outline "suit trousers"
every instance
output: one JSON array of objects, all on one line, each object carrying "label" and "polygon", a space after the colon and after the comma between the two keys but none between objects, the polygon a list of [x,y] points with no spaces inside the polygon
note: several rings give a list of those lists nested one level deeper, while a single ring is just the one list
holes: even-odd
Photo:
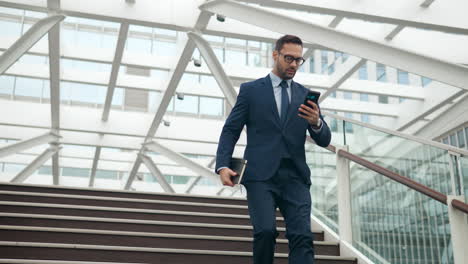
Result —
[{"label": "suit trousers", "polygon": [[286,238],[288,239],[289,253],[288,260],[289,264],[312,264],[314,256],[313,243],[313,235],[310,222],[311,206],[310,185],[306,183],[299,173],[291,159],[282,159],[280,167],[273,177],[265,181],[246,182],[244,185],[247,190],[247,194],[248,206],[251,222],[253,226],[253,252],[254,264],[272,264],[274,259],[274,255],[276,240],[278,233],[276,229],[276,209],[279,208],[284,218],[286,226]]}]

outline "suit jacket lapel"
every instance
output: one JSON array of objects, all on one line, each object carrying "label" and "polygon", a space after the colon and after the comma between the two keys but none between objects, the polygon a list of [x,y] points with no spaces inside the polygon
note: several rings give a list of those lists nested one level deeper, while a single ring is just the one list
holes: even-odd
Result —
[{"label": "suit jacket lapel", "polygon": [[288,122],[289,122],[293,115],[297,115],[298,111],[298,109],[304,98],[303,98],[301,91],[297,85],[293,80],[291,83],[291,90],[290,88],[291,94],[291,102],[288,111],[287,115],[287,119],[284,124],[286,126]]},{"label": "suit jacket lapel", "polygon": [[268,74],[264,79],[264,84],[266,99],[267,100],[269,105],[271,105],[271,109],[273,113],[275,121],[279,126],[281,123],[275,98],[271,80]]}]

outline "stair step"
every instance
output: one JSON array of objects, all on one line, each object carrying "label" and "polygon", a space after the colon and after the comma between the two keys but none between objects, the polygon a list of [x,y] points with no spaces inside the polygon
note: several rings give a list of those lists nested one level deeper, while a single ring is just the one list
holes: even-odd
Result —
[{"label": "stair step", "polygon": [[[250,225],[249,215],[226,214],[194,212],[157,210],[107,207],[74,205],[40,203],[29,203],[5,201],[0,201],[0,212],[54,215],[84,216],[95,217],[115,218],[166,221],[188,222],[211,223],[241,225]],[[277,217],[277,227],[284,227],[284,219],[281,217]]]},{"label": "stair step", "polygon": [[[0,226],[0,236],[3,241],[29,242],[89,244],[98,245],[117,246],[152,247],[168,247],[176,249],[220,250],[233,251],[251,251],[252,247],[252,238],[248,237],[228,236],[217,236],[159,233],[135,232],[127,232],[116,230],[81,229],[63,228],[26,227],[22,226]],[[314,246],[316,254],[339,256],[339,246],[335,243],[314,241]],[[289,253],[288,244],[286,239],[278,239],[276,246],[277,253]]]},{"label": "stair step", "polygon": [[[245,205],[231,205],[211,203],[188,202],[150,199],[123,198],[117,197],[90,196],[66,194],[57,194],[30,192],[26,192],[8,191],[0,190],[0,200],[3,201],[27,202],[46,203],[59,204],[82,205],[112,207],[117,207],[141,209],[168,210],[181,211],[200,212],[230,214],[239,214],[248,215],[248,207]],[[279,210],[276,215],[281,216]]]},{"label": "stair step", "polygon": [[[95,217],[85,217],[54,215],[25,214],[9,213],[0,213],[0,225],[11,225],[34,226],[50,227],[110,230],[149,232],[157,233],[190,234],[217,235],[233,236],[248,237],[252,237],[252,227],[249,225],[237,225],[198,223],[167,221],[157,221],[126,219],[118,219]],[[313,231],[315,241],[324,241],[324,231]],[[285,227],[278,227],[279,238],[285,239]]]},{"label": "stair step", "polygon": [[[0,241],[0,255],[5,258],[67,260],[68,261],[107,261],[130,262],[160,263],[183,264],[199,264],[213,263],[234,264],[250,262],[252,254],[247,252],[237,251],[203,250],[158,248],[127,247],[117,246],[102,246],[78,244],[41,243],[27,242],[10,242]],[[314,264],[355,264],[357,263],[355,258],[316,255]],[[287,264],[287,254],[276,253],[275,258],[275,264]]]},{"label": "stair step", "polygon": [[78,195],[83,195],[126,198],[159,200],[178,201],[186,202],[205,203],[225,204],[236,205],[242,205],[246,206],[247,202],[245,198],[222,197],[216,196],[212,196],[180,194],[155,193],[128,191],[115,190],[92,188],[94,189],[86,189],[73,187],[55,186],[46,186],[26,184],[22,184],[0,183],[0,190],[11,191],[25,192],[48,193]]},{"label": "stair step", "polygon": [[103,262],[75,261],[71,261],[53,260],[49,260],[29,259],[1,259],[0,257],[0,263],[2,264],[6,263],[11,264],[146,264],[144,263],[133,263],[125,262],[127,263],[119,262]]}]

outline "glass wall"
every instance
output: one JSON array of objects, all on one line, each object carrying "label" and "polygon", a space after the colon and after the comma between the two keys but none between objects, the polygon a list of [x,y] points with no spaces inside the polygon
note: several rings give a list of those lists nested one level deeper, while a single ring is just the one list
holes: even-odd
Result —
[{"label": "glass wall", "polygon": [[[350,163],[352,220],[353,232],[353,245],[376,263],[453,263],[447,206],[415,191],[386,177],[353,162]],[[451,162],[448,150],[428,145],[331,117],[325,117],[332,130],[332,144],[336,146],[347,145],[351,153],[447,195],[452,194],[451,176]],[[337,191],[335,154],[317,146],[307,146],[307,159],[311,170],[313,214],[329,227],[339,233],[336,193]],[[460,159],[460,169],[458,174],[462,191],[468,198],[468,158],[462,155]]]}]

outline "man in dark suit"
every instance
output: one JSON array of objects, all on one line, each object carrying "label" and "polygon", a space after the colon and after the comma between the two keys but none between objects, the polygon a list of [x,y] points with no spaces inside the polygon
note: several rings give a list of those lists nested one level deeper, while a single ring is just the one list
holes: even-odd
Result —
[{"label": "man in dark suit", "polygon": [[226,121],[221,134],[217,151],[216,170],[225,186],[234,186],[230,177],[237,174],[229,168],[233,150],[245,124],[247,128],[247,145],[243,156],[248,162],[242,184],[246,187],[249,212],[254,233],[253,252],[255,264],[273,264],[276,237],[278,236],[276,229],[276,208],[280,209],[286,224],[286,236],[289,242],[289,264],[313,264],[313,240],[310,223],[311,206],[310,187],[310,171],[305,158],[306,130],[318,145],[325,147],[329,145],[331,138],[330,130],[320,114],[319,106],[308,100],[311,108],[302,103],[309,89],[291,80],[304,60],[302,56],[303,46],[299,37],[286,35],[277,40],[273,53],[274,67],[266,77],[242,84],[235,105]]}]

